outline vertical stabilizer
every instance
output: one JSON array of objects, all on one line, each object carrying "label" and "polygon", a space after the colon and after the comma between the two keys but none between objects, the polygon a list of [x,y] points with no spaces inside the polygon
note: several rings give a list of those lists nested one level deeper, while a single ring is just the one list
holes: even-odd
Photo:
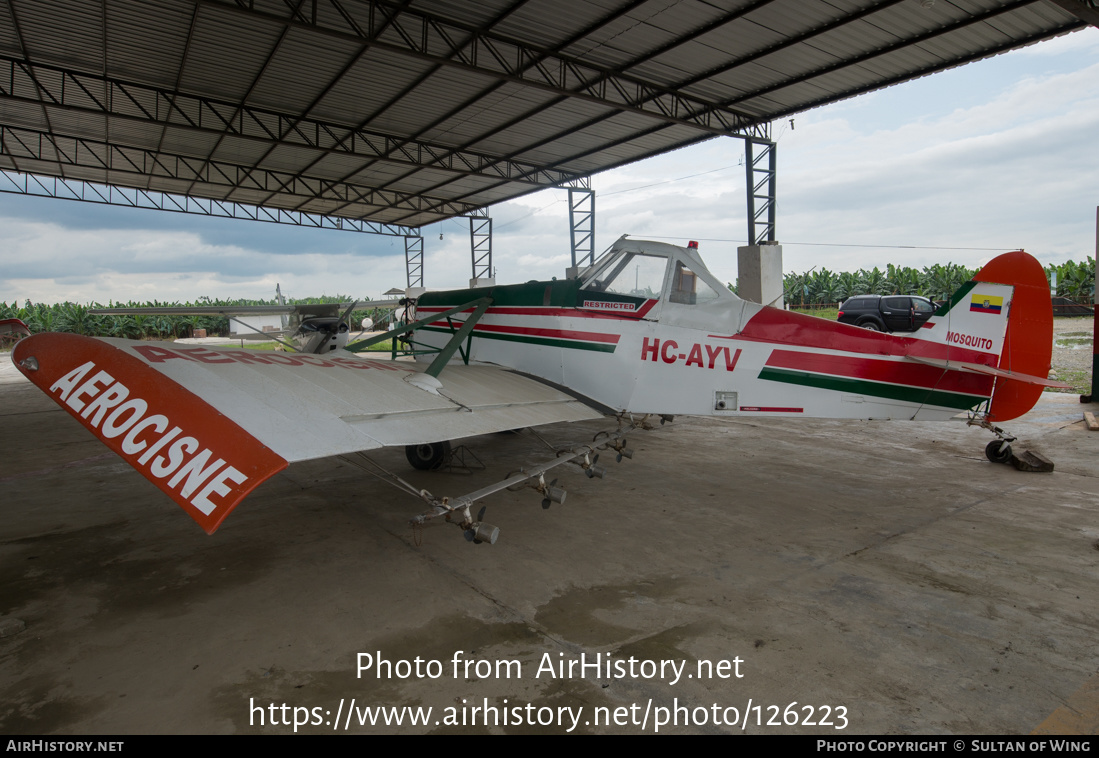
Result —
[{"label": "vertical stabilizer", "polygon": [[[947,345],[946,358],[956,364],[970,364],[970,370],[986,367],[996,378],[989,409],[989,420],[996,422],[1012,419],[1022,415],[1032,408],[1043,390],[1043,381],[1048,375],[1052,350],[1052,304],[1044,270],[1036,259],[1021,250],[997,256],[956,292],[917,333],[923,341]],[[1057,382],[1044,382],[1048,386],[1057,386]]]},{"label": "vertical stabilizer", "polygon": [[[1047,377],[1051,366],[1053,315],[1049,286],[1042,265],[1034,258],[1022,250],[997,256],[974,277],[974,281],[1004,283],[1014,286],[1014,296],[998,368],[1018,374]],[[1022,415],[1034,406],[1043,390],[1042,386],[1018,380],[998,378],[990,407],[990,420],[996,422],[1008,420]]]}]

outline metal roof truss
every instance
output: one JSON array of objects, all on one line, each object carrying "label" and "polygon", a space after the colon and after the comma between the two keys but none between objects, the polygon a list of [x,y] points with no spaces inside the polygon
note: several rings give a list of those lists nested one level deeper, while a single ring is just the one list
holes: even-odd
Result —
[{"label": "metal roof truss", "polygon": [[61,180],[64,194],[111,196],[79,185],[125,188],[159,199],[152,205],[239,204],[255,216],[346,219],[404,232],[547,187],[570,187],[592,174],[719,135],[767,141],[771,120],[1080,28],[1096,13],[1094,0],[566,0],[216,0],[0,0],[0,165],[11,187],[37,184],[9,180],[18,173]]}]

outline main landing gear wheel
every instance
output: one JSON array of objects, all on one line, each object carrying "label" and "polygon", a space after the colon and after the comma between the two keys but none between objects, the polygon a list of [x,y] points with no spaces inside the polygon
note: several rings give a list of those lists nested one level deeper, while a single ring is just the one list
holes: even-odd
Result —
[{"label": "main landing gear wheel", "polygon": [[451,444],[447,441],[442,442],[430,443],[405,446],[406,458],[413,467],[419,470],[432,470],[437,468],[449,458],[451,453]]},{"label": "main landing gear wheel", "polygon": [[1011,460],[1012,454],[1010,445],[1005,445],[1003,441],[999,440],[995,440],[986,444],[985,454],[990,462],[1005,464]]}]

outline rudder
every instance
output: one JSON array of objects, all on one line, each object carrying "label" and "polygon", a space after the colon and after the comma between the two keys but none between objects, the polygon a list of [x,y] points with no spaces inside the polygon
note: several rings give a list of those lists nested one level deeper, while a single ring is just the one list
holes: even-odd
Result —
[{"label": "rudder", "polygon": [[[1014,287],[1004,344],[998,368],[1014,373],[1047,378],[1051,365],[1053,316],[1049,285],[1041,264],[1032,256],[1021,250],[997,256],[976,274],[974,281],[1007,284]],[[1044,389],[1041,385],[1013,379],[998,377],[990,405],[989,420],[995,422],[1005,421],[1021,416],[1034,406]]]}]

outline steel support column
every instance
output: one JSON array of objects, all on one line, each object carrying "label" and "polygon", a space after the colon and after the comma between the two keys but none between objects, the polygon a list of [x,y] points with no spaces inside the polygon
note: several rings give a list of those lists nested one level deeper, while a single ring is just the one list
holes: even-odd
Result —
[{"label": "steel support column", "polygon": [[492,262],[492,220],[489,216],[487,208],[472,212],[469,216],[472,274],[471,287],[479,286],[475,282],[494,279],[494,272]]},{"label": "steel support column", "polygon": [[773,141],[744,138],[747,197],[748,241],[750,245],[758,245],[776,242],[776,206],[777,146]]},{"label": "steel support column", "polygon": [[590,177],[585,177],[568,183],[571,254],[571,265],[575,268],[586,257],[588,262],[584,265],[591,265],[594,261],[595,233],[595,193],[590,186]]},{"label": "steel support column", "polygon": [[407,287],[423,287],[423,236],[404,236],[405,246],[406,268]]}]

